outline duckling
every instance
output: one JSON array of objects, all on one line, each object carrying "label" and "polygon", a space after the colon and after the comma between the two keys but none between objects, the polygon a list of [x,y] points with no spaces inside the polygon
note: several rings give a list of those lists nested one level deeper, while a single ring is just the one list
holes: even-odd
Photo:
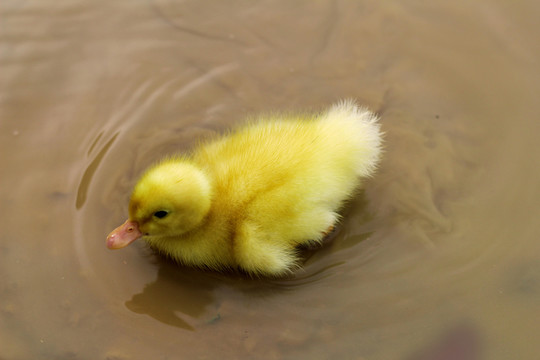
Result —
[{"label": "duckling", "polygon": [[123,248],[139,238],[144,239],[153,249],[185,265],[217,270],[239,270],[254,276],[283,276],[299,266],[298,246],[318,244],[340,219],[339,210],[358,188],[360,178],[368,177],[375,171],[381,152],[381,134],[377,116],[349,100],[339,102],[322,113],[312,114],[262,116],[223,136],[200,144],[189,154],[166,158],[145,172],[134,187],[129,204],[129,219],[107,236],[107,248],[112,249]]}]

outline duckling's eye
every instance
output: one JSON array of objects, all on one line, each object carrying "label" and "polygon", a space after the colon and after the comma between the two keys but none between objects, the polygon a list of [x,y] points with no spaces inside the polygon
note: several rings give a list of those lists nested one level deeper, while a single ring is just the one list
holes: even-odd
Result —
[{"label": "duckling's eye", "polygon": [[168,212],[163,210],[161,210],[156,212],[152,215],[155,217],[161,219],[167,216],[168,214]]}]

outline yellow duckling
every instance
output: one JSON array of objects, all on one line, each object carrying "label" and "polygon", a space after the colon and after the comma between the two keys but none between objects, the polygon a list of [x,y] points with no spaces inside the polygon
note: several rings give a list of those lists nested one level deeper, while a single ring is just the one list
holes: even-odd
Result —
[{"label": "yellow duckling", "polygon": [[152,248],[184,264],[218,270],[239,269],[253,275],[276,276],[287,274],[298,264],[297,246],[320,241],[339,219],[338,211],[345,201],[351,197],[359,184],[359,178],[371,175],[375,169],[380,156],[381,136],[377,117],[367,110],[356,106],[353,101],[342,101],[321,114],[281,115],[264,116],[216,140],[201,144],[191,154],[167,159],[147,170],[135,186],[129,204],[129,219],[109,234],[107,242],[108,249],[119,249],[142,237]]}]

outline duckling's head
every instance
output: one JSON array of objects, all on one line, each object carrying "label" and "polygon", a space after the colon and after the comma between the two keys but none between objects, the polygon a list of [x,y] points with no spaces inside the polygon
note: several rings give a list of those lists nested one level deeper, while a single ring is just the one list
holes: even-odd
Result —
[{"label": "duckling's head", "polygon": [[131,196],[129,207],[129,219],[122,225],[108,235],[107,244],[110,249],[117,249],[126,246],[140,237],[172,237],[179,236],[196,228],[200,225],[210,210],[212,193],[210,182],[202,170],[191,164],[183,161],[171,160],[159,164],[147,171],[140,179],[136,185]]}]

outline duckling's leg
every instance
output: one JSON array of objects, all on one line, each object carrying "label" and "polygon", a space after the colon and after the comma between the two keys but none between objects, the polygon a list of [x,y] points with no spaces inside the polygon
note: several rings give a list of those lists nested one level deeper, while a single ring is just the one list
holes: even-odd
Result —
[{"label": "duckling's leg", "polygon": [[312,238],[299,244],[300,247],[306,249],[313,250],[321,247],[321,245],[328,242],[332,240],[333,236],[335,233],[337,227],[338,217],[336,213],[332,213],[329,217],[333,223],[327,227],[327,229],[319,233],[320,235],[315,238]]},{"label": "duckling's leg", "polygon": [[325,220],[326,221],[321,224],[326,225],[326,230],[322,231],[320,234],[322,235],[320,239],[321,243],[330,238],[336,229],[336,224],[339,222],[340,216],[338,213],[331,211],[327,212],[324,218]]},{"label": "duckling's leg", "polygon": [[335,224],[331,224],[326,231],[323,231],[323,240],[328,237],[334,232],[336,228]]}]

